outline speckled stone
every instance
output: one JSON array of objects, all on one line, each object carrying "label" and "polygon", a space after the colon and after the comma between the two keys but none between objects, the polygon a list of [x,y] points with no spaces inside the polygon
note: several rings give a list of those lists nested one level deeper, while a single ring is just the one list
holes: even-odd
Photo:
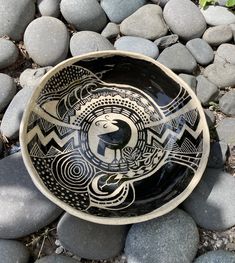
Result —
[{"label": "speckled stone", "polygon": [[202,255],[195,260],[194,263],[234,263],[235,261],[235,254],[231,252],[227,251],[219,250],[215,251],[210,251]]},{"label": "speckled stone", "polygon": [[11,41],[6,39],[0,38],[0,69],[6,68],[7,67],[15,63],[18,57],[19,53],[19,52],[15,44]]},{"label": "speckled stone", "polygon": [[81,262],[72,258],[60,255],[49,255],[51,256],[47,256],[35,261],[35,263],[78,263]]},{"label": "speckled stone", "polygon": [[210,27],[208,28],[203,35],[203,39],[209,44],[212,46],[218,46],[224,43],[228,42],[232,39],[233,35],[231,28],[229,25],[218,25],[220,26]]},{"label": "speckled stone", "polygon": [[234,130],[235,124],[235,118],[224,118],[219,122],[217,127],[216,130],[219,140],[220,140],[226,143],[231,145],[235,145],[235,134]]},{"label": "speckled stone", "polygon": [[106,26],[101,33],[102,36],[108,39],[111,39],[117,37],[120,32],[120,26],[114,23],[110,22],[106,25]]},{"label": "speckled stone", "polygon": [[225,63],[227,62],[235,65],[235,45],[233,44],[229,44],[225,43],[227,44],[221,44],[218,48],[216,52],[214,63],[219,62]]},{"label": "speckled stone", "polygon": [[60,0],[37,0],[37,7],[40,15],[44,16],[48,16],[57,17],[60,15]]},{"label": "speckled stone", "polygon": [[67,56],[69,44],[69,35],[66,27],[63,22],[56,18],[47,16],[43,16],[36,19],[28,25],[24,35],[24,41],[25,47],[29,55],[34,61],[41,66],[52,66],[64,60]]}]

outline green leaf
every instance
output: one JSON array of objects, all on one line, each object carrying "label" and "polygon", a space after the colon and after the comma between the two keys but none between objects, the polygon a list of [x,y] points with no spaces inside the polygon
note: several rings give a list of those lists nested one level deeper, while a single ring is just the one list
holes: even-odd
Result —
[{"label": "green leaf", "polygon": [[228,7],[234,7],[235,5],[235,0],[227,0],[226,5]]},{"label": "green leaf", "polygon": [[[203,8],[209,4],[213,4],[216,2],[213,0],[199,0],[199,3],[202,8]],[[229,1],[231,0],[227,0]]]}]

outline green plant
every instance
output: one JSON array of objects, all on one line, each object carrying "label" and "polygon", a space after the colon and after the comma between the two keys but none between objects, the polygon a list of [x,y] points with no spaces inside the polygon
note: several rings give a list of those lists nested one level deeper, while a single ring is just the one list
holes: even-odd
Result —
[{"label": "green plant", "polygon": [[[216,3],[218,1],[216,0],[199,0],[199,3],[202,8],[206,7],[207,5],[211,5]],[[234,9],[235,7],[235,0],[227,0],[226,4],[226,8],[227,7],[231,9]]]}]

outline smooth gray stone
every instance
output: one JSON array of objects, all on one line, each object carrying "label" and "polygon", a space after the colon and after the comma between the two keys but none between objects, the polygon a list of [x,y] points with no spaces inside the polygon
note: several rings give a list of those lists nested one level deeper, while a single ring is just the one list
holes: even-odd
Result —
[{"label": "smooth gray stone", "polygon": [[11,101],[16,93],[16,86],[13,79],[9,76],[6,74],[0,73],[0,112],[2,112]]},{"label": "smooth gray stone", "polygon": [[34,61],[41,66],[52,66],[62,61],[67,57],[69,42],[69,35],[66,27],[63,22],[56,18],[47,16],[43,16],[36,19],[28,25],[24,35],[24,41],[25,47],[29,55]]},{"label": "smooth gray stone", "polygon": [[80,31],[82,32],[78,32],[73,35],[70,41],[70,49],[72,56],[75,56],[87,53],[89,52],[107,50],[114,50],[114,47],[109,40],[104,37],[100,34],[95,32],[89,31]]},{"label": "smooth gray stone", "polygon": [[127,226],[123,225],[104,225],[92,223],[72,216],[66,213],[61,219],[58,224],[57,229],[58,236],[61,243],[63,247],[67,249],[76,255],[83,258],[97,260],[106,259],[114,257],[120,254],[123,249],[127,232]]},{"label": "smooth gray stone", "polygon": [[132,225],[126,240],[125,251],[128,263],[173,263],[188,263],[192,261],[196,254],[199,241],[199,236],[197,226],[191,217],[183,211],[179,209],[176,209],[171,212],[161,217],[141,223]]},{"label": "smooth gray stone", "polygon": [[210,153],[207,166],[210,168],[224,168],[224,165],[226,161],[228,149],[228,147],[227,143],[220,141],[222,142],[212,142],[210,146]]},{"label": "smooth gray stone", "polygon": [[123,21],[120,26],[120,30],[123,35],[132,36],[142,37],[147,39],[154,40],[158,38],[166,35],[168,30],[167,25],[166,25],[162,15],[162,10],[160,6],[152,4],[148,4],[140,8],[134,13]]},{"label": "smooth gray stone", "polygon": [[226,6],[227,0],[218,0],[217,3],[221,6]]},{"label": "smooth gray stone", "polygon": [[178,41],[179,37],[177,36],[179,35],[173,34],[172,35],[164,36],[155,40],[154,42],[158,47],[159,49],[163,49],[168,47],[174,44]]},{"label": "smooth gray stone", "polygon": [[17,139],[19,135],[19,130],[22,117],[23,113],[25,109],[26,105],[30,99],[34,89],[22,89],[16,94],[7,108],[3,116],[2,122],[0,128],[0,129],[4,136],[5,136],[10,139]]},{"label": "smooth gray stone", "polygon": [[194,263],[234,263],[235,261],[235,254],[231,252],[227,251],[219,250],[215,251],[210,251],[202,255],[195,260]]},{"label": "smooth gray stone", "polygon": [[143,38],[137,37],[127,36],[125,36],[120,38],[114,43],[114,47],[118,50],[121,50],[139,53],[153,58],[157,58],[159,54],[159,51],[156,45],[151,41]]},{"label": "smooth gray stone", "polygon": [[152,0],[150,1],[161,6],[162,7],[163,7],[170,1],[168,0]]},{"label": "smooth gray stone", "polygon": [[202,75],[200,75],[197,77],[197,81],[196,94],[202,105],[206,106],[211,102],[215,101],[218,97],[219,93],[219,90],[216,85],[211,82]]},{"label": "smooth gray stone", "polygon": [[228,25],[234,23],[235,23],[235,16],[228,8],[216,5],[209,5],[207,8],[203,9],[201,9],[201,11],[208,25],[212,26],[223,25]]},{"label": "smooth gray stone", "polygon": [[163,15],[165,20],[167,24],[170,28],[172,32],[176,34],[180,37],[185,40],[189,40],[195,38],[201,37],[206,29],[206,22],[198,7],[190,0],[170,0],[164,7]]},{"label": "smooth gray stone", "polygon": [[233,118],[224,118],[219,122],[217,127],[216,130],[219,140],[220,140],[228,144],[233,145],[235,144],[235,131],[234,133],[235,125],[235,119]]},{"label": "smooth gray stone", "polygon": [[20,152],[0,160],[0,212],[0,238],[11,239],[19,238],[30,234],[37,231],[50,223],[54,220],[61,214],[62,210],[51,202],[39,192],[33,183],[31,178],[26,169]]},{"label": "smooth gray stone", "polygon": [[190,40],[186,44],[186,46],[189,50],[196,60],[198,64],[205,66],[212,62],[214,58],[214,54],[213,50],[209,44],[204,40],[199,38],[198,38]]},{"label": "smooth gray stone", "polygon": [[45,74],[53,67],[49,66],[48,67],[44,67],[35,69],[25,69],[21,74],[19,79],[21,87],[26,88],[35,88],[39,85],[40,81]]},{"label": "smooth gray stone", "polygon": [[235,177],[219,169],[215,169],[207,168],[201,180],[198,185],[192,193],[183,203],[184,208],[192,217],[199,226],[209,230],[222,231],[231,227],[235,225],[235,190],[234,192],[235,184]]},{"label": "smooth gray stone", "polygon": [[183,73],[191,73],[196,69],[197,65],[196,61],[192,55],[186,47],[180,43],[177,43],[163,50],[160,54],[158,58],[158,61],[171,69],[176,72]]},{"label": "smooth gray stone", "polygon": [[221,44],[218,48],[216,53],[214,63],[219,62],[225,63],[227,62],[235,65],[235,45],[233,44]]},{"label": "smooth gray stone", "polygon": [[233,35],[233,39],[235,43],[235,24],[230,24],[230,28],[231,28]]},{"label": "smooth gray stone", "polygon": [[219,103],[220,108],[223,113],[230,116],[234,116],[235,114],[235,90],[231,90],[227,92],[220,98]]},{"label": "smooth gray stone", "polygon": [[218,87],[221,88],[232,86],[234,86],[235,84],[235,65],[228,63],[215,63],[206,67],[204,71],[204,76],[207,78]]},{"label": "smooth gray stone", "polygon": [[62,0],[60,6],[62,15],[66,20],[66,21],[75,26],[77,30],[81,31],[84,30],[88,30],[92,31],[99,32],[104,28],[107,22],[107,19],[104,11],[101,7],[97,0]]},{"label": "smooth gray stone", "polygon": [[208,109],[204,109],[204,111],[207,123],[209,128],[213,127],[213,126],[215,123],[216,118],[215,117],[214,113]]},{"label": "smooth gray stone", "polygon": [[181,73],[180,75],[179,73],[179,77],[183,79],[189,86],[189,88],[190,86],[195,93],[196,90],[197,82],[196,77],[192,75],[186,74]]},{"label": "smooth gray stone", "polygon": [[35,6],[34,1],[30,0],[16,0],[18,1],[12,0],[0,0],[0,33],[0,37],[5,35],[9,36],[12,40],[22,40],[25,29],[29,23],[33,20],[35,13]]},{"label": "smooth gray stone", "polygon": [[0,262],[3,263],[28,263],[29,257],[29,253],[25,246],[21,243],[17,241],[10,240],[6,240],[0,239]]},{"label": "smooth gray stone", "polygon": [[0,69],[6,68],[6,67],[10,66],[15,63],[18,57],[19,53],[19,52],[15,44],[11,41],[6,39],[0,38]]},{"label": "smooth gray stone", "polygon": [[203,35],[203,38],[209,45],[214,46],[218,46],[224,43],[228,42],[232,39],[233,35],[231,28],[229,25],[220,25],[218,26],[210,27],[207,29]]},{"label": "smooth gray stone", "polygon": [[81,262],[72,258],[60,255],[49,255],[51,256],[47,256],[35,261],[35,263],[78,263]]},{"label": "smooth gray stone", "polygon": [[58,17],[60,14],[60,0],[37,0],[37,7],[40,15],[43,16],[47,16]]},{"label": "smooth gray stone", "polygon": [[120,32],[120,26],[112,22],[109,22],[106,26],[101,33],[102,36],[108,39],[114,38],[118,36]]},{"label": "smooth gray stone", "polygon": [[116,23],[120,23],[126,18],[132,14],[138,9],[142,6],[146,4],[147,1],[145,0],[130,0],[126,1],[120,0],[101,0],[101,6],[104,10],[108,17],[110,21]]}]

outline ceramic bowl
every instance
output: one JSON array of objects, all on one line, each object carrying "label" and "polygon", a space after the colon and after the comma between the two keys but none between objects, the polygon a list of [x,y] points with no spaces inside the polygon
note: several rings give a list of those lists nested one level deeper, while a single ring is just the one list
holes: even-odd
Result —
[{"label": "ceramic bowl", "polygon": [[205,168],[209,151],[209,135],[206,120],[200,103],[191,89],[170,70],[154,60],[134,53],[113,51],[91,53],[72,58],[61,63],[48,72],[38,86],[25,110],[21,127],[20,137],[24,162],[35,184],[43,194],[56,204],[71,214],[89,221],[105,224],[126,224],[144,221],[164,214],[172,210],[188,197],[199,181]]}]

